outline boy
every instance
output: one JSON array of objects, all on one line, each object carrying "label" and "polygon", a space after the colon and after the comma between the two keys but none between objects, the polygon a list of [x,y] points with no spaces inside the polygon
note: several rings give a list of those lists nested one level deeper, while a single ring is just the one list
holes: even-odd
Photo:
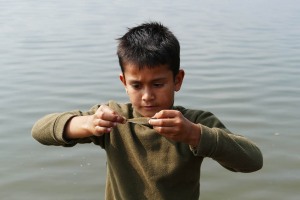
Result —
[{"label": "boy", "polygon": [[[121,69],[120,79],[129,95],[130,103],[122,105],[112,101],[105,105],[96,105],[87,112],[80,111],[50,114],[37,121],[32,130],[33,137],[41,143],[47,145],[73,146],[78,143],[87,143],[91,142],[102,147],[107,153],[107,164],[106,199],[126,199],[130,200],[153,199],[168,199],[172,200],[193,199],[199,199],[200,175],[200,168],[204,157],[211,157],[231,171],[248,172],[259,170],[262,166],[262,156],[258,147],[246,138],[232,133],[212,114],[204,111],[187,109],[180,106],[174,106],[174,93],[180,90],[184,77],[184,72],[180,67],[180,48],[178,40],[167,28],[157,22],[150,22],[130,29],[124,36],[120,38],[117,52]],[[149,117],[148,125],[143,125],[128,123],[126,118]]]}]

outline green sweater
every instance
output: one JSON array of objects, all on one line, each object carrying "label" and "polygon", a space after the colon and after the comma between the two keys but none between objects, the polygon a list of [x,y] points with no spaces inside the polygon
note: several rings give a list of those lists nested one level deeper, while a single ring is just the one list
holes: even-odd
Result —
[{"label": "green sweater", "polygon": [[[191,149],[187,144],[171,141],[158,134],[150,127],[129,123],[117,125],[110,133],[102,136],[94,136],[87,138],[76,140],[68,141],[64,139],[63,134],[64,128],[68,120],[75,116],[93,114],[100,105],[96,105],[87,112],[76,111],[72,112],[58,113],[48,115],[36,122],[32,130],[33,137],[41,143],[47,145],[73,146],[78,143],[93,143],[102,147],[106,151],[107,157],[107,166],[106,199],[123,199],[130,200],[153,199],[157,200],[162,199],[178,200],[187,199],[191,200],[199,198],[200,178],[200,168],[204,157],[209,157],[215,160],[224,167],[232,171],[246,172],[250,172],[258,170],[262,167],[263,162],[261,153],[257,146],[247,139],[239,135],[232,134],[225,127],[212,113],[208,112],[188,109],[178,106],[174,106],[173,109],[178,110],[188,119],[195,123],[199,123],[202,131],[201,139],[197,149]],[[134,111],[131,104],[118,104],[110,100],[108,106],[126,118],[140,117],[140,114]]]}]

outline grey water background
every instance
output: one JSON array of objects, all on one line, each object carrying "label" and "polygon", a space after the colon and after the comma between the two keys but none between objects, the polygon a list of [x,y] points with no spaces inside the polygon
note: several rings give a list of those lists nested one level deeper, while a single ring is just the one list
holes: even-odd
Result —
[{"label": "grey water background", "polygon": [[151,20],[158,20],[170,28],[181,42],[181,67],[185,70],[186,75],[182,89],[176,95],[176,105],[211,111],[220,118],[231,131],[244,135],[255,142],[261,149],[264,156],[264,166],[262,170],[251,174],[233,173],[223,168],[216,162],[208,158],[204,160],[201,178],[201,200],[217,199],[240,200],[299,199],[300,175],[300,148],[299,144],[300,114],[300,1],[294,0],[281,1],[277,0],[226,0],[222,1],[212,0],[159,1],[117,0],[110,1],[82,0],[51,0],[47,1],[27,0],[0,0],[0,174],[0,199],[6,200],[31,199],[49,200],[54,199],[70,200],[81,199],[104,199],[106,164],[105,152],[93,144],[78,145],[72,148],[50,147],[39,144],[31,136],[31,127],[36,120],[46,114],[78,109],[87,110],[96,103],[104,103],[111,99],[121,102],[127,102],[128,98],[118,78],[120,72],[116,55],[116,39],[125,33],[127,28]]}]

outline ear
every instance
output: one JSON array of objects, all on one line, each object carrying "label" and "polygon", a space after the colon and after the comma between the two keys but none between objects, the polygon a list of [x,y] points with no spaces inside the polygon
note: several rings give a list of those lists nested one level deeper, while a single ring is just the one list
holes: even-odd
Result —
[{"label": "ear", "polygon": [[128,92],[126,82],[125,77],[123,73],[122,72],[119,76],[120,80],[123,84],[123,85],[125,88],[126,93],[128,94]]},{"label": "ear", "polygon": [[126,82],[125,77],[123,73],[122,72],[119,76],[121,82],[123,83],[124,87],[126,87]]},{"label": "ear", "polygon": [[180,69],[178,73],[175,77],[175,87],[174,89],[176,92],[179,91],[183,82],[184,77],[185,73],[184,70]]}]

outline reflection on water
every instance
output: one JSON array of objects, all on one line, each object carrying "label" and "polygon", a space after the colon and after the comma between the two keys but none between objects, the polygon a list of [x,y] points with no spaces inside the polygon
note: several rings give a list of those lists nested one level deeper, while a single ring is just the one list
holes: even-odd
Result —
[{"label": "reflection on water", "polygon": [[298,1],[252,1],[194,1],[190,0],[182,2],[156,1],[147,2],[133,1],[118,1],[108,2],[75,0],[77,1],[0,1],[0,63],[1,67],[0,80],[0,107],[2,112],[0,116],[1,135],[0,146],[1,170],[0,191],[3,199],[102,199],[104,195],[105,181],[105,156],[98,146],[90,145],[79,145],[73,148],[49,147],[40,145],[31,138],[30,132],[32,124],[46,113],[78,109],[86,110],[94,104],[112,99],[122,102],[128,101],[118,77],[119,71],[116,55],[116,39],[126,31],[126,27],[130,27],[150,19],[162,21],[177,35],[181,43],[181,66],[187,71],[182,90],[177,95],[176,104],[188,107],[209,110],[216,114],[232,131],[244,134],[256,142],[263,152],[265,161],[263,170],[249,174],[231,173],[210,159],[206,159],[202,170],[201,185],[201,199],[297,199],[300,173],[298,152],[300,97],[299,65],[300,61],[300,29],[297,28],[300,21],[300,6]]}]

